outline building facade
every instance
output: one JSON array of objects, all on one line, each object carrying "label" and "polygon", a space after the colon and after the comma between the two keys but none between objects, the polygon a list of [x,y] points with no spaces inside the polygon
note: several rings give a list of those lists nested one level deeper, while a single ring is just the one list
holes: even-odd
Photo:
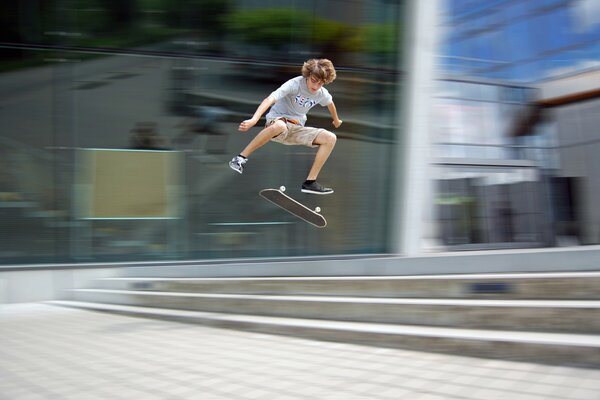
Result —
[{"label": "building facade", "polygon": [[437,59],[437,87],[432,100],[435,118],[431,132],[433,176],[436,182],[427,213],[430,229],[427,243],[431,248],[462,249],[529,247],[596,244],[600,241],[596,211],[597,195],[593,153],[600,137],[592,127],[597,115],[600,21],[597,11],[598,1],[489,1],[485,2],[449,1],[442,4],[444,34]]},{"label": "building facade", "polygon": [[[424,2],[391,0],[317,1],[310,2],[151,0],[112,2],[100,0],[30,1],[3,6],[0,48],[2,105],[0,109],[0,264],[22,263],[173,260],[371,254],[416,255],[434,251],[497,249],[600,243],[595,150],[597,143],[599,33],[598,1],[437,0]],[[238,123],[252,114],[262,99],[287,79],[297,75],[304,60],[314,57],[329,57],[338,69],[338,78],[329,88],[344,124],[337,132],[339,141],[319,180],[337,190],[333,196],[303,197],[298,189],[314,156],[314,149],[268,144],[253,156],[242,176],[230,172],[226,162],[243,148],[259,128],[245,135],[237,132]],[[259,189],[282,186],[311,207],[319,206],[330,225],[319,231],[274,208],[258,196]],[[309,115],[310,125],[332,129],[326,109],[315,108]]]}]

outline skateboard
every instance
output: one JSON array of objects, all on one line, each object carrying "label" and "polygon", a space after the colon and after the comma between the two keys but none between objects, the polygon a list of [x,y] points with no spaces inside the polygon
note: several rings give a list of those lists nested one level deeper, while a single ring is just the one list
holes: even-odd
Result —
[{"label": "skateboard", "polygon": [[327,221],[325,219],[320,213],[320,208],[316,206],[315,210],[312,210],[285,194],[284,195],[285,187],[283,186],[278,189],[273,189],[271,188],[262,190],[258,193],[264,198],[283,209],[303,220],[319,228],[323,228],[327,225]]}]

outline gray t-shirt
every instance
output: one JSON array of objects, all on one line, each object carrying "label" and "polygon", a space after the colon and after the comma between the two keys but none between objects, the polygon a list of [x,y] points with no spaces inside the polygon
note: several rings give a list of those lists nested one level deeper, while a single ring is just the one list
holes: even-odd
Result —
[{"label": "gray t-shirt", "polygon": [[322,87],[314,94],[309,91],[305,79],[302,75],[289,80],[270,95],[277,100],[266,115],[267,120],[282,117],[290,119],[298,120],[303,127],[307,119],[306,115],[309,110],[317,104],[324,106],[328,106],[332,101],[332,97],[326,88]]}]

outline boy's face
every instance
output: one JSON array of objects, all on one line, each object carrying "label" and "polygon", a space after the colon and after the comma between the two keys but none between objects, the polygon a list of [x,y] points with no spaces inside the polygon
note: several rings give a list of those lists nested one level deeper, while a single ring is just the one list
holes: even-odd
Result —
[{"label": "boy's face", "polygon": [[311,75],[307,80],[307,86],[310,92],[314,94],[315,93],[323,86],[323,82],[321,81],[317,78]]}]

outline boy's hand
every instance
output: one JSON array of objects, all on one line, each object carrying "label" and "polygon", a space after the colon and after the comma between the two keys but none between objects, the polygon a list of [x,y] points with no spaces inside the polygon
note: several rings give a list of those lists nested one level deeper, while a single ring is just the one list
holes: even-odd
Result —
[{"label": "boy's hand", "polygon": [[334,121],[332,122],[335,128],[339,128],[341,125],[343,121],[339,119],[334,119],[336,120],[332,120]]},{"label": "boy's hand", "polygon": [[258,122],[253,119],[249,119],[240,123],[238,130],[242,132],[246,132],[247,131],[255,125]]}]

